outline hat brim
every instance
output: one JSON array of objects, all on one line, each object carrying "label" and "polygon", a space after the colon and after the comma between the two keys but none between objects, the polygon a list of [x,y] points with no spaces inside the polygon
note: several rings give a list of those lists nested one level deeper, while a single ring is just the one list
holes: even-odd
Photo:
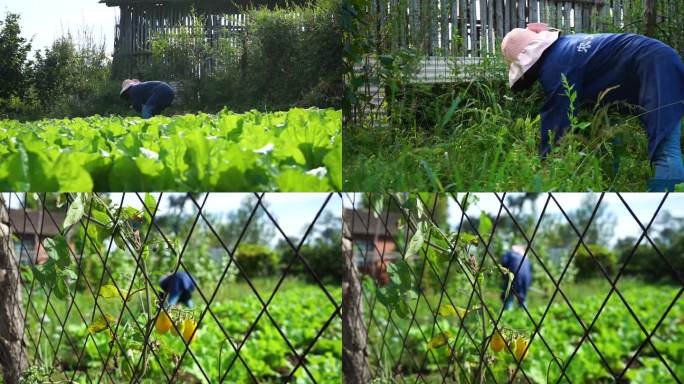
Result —
[{"label": "hat brim", "polygon": [[120,96],[124,95],[124,93],[128,91],[134,84],[128,84],[127,86],[123,87],[121,91],[120,92]]},{"label": "hat brim", "polygon": [[513,92],[518,92],[522,91],[531,87],[538,78],[539,68],[543,62],[544,58],[544,55],[542,55],[533,66],[529,69],[510,87]]},{"label": "hat brim", "polygon": [[[525,85],[529,86],[528,79],[524,79],[526,74],[532,69],[549,47],[559,38],[560,31],[544,31],[539,33],[537,38],[528,44],[518,56],[514,62],[510,63],[509,68],[509,87],[519,89],[525,88]],[[515,84],[520,80],[524,81],[518,85]],[[533,82],[535,76],[531,76]]]}]

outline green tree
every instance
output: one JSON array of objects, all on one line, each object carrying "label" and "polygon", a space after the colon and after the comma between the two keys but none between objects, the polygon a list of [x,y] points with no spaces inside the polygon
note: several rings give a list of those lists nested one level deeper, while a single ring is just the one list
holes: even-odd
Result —
[{"label": "green tree", "polygon": [[[232,212],[228,213],[226,223],[220,226],[218,231],[228,246],[232,248],[242,232],[258,200],[255,195],[250,194],[242,200],[238,209]],[[273,224],[262,207],[258,207],[247,227],[241,241],[242,243],[259,244],[263,244],[269,242],[275,235],[275,228]],[[261,202],[267,207],[266,202]]]},{"label": "green tree", "polygon": [[19,23],[20,16],[12,13],[7,13],[4,21],[0,21],[0,80],[0,99],[9,99],[13,97],[19,97],[23,96],[27,79],[26,78],[26,64],[27,54],[31,48],[31,42],[25,39],[20,36],[21,31]]},{"label": "green tree", "polygon": [[61,37],[54,41],[51,48],[45,49],[44,53],[36,52],[33,79],[33,84],[36,90],[40,102],[43,107],[47,107],[53,104],[58,99],[74,91],[78,76],[80,76],[77,63],[77,51],[74,43],[70,36]]}]

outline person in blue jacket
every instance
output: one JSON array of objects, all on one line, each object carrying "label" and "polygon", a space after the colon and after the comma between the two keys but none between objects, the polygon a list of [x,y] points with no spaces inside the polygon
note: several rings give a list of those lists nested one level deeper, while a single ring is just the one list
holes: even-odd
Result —
[{"label": "person in blue jacket", "polygon": [[534,81],[539,80],[546,95],[546,101],[541,110],[541,141],[540,152],[543,157],[551,150],[550,132],[556,140],[562,137],[570,124],[568,116],[569,102],[562,84],[562,74],[566,77],[569,84],[574,86],[579,104],[597,102],[600,94],[607,90],[602,102],[622,101],[637,107],[636,114],[645,126],[648,139],[648,156],[654,167],[654,175],[647,185],[650,191],[673,190],[676,184],[684,182],[684,168],[681,149],[681,121],[684,114],[684,64],[675,50],[658,40],[635,34],[614,33],[561,35],[559,30],[549,29],[545,24],[533,23],[525,29],[517,28],[508,33],[502,41],[502,51],[509,64],[509,86],[515,91],[529,87]]},{"label": "person in blue jacket", "polygon": [[523,257],[525,251],[523,246],[515,245],[502,256],[500,264],[508,269],[515,275],[508,295],[506,297],[506,289],[508,285],[507,276],[504,282],[503,291],[501,296],[504,303],[504,309],[507,310],[511,308],[513,303],[513,297],[516,297],[520,305],[526,308],[526,301],[527,293],[532,281],[532,267],[528,257]]},{"label": "person in blue jacket", "polygon": [[191,299],[191,296],[195,288],[195,284],[189,274],[185,272],[178,272],[168,275],[163,278],[160,283],[160,286],[166,294],[165,298],[168,305],[173,305],[180,303],[188,307],[192,307],[193,303]]},{"label": "person in blue jacket", "polygon": [[175,92],[169,84],[159,81],[153,81],[141,82],[136,79],[127,79],[123,81],[120,96],[130,102],[134,110],[141,114],[144,119],[159,115],[161,111],[170,106],[175,96]]}]

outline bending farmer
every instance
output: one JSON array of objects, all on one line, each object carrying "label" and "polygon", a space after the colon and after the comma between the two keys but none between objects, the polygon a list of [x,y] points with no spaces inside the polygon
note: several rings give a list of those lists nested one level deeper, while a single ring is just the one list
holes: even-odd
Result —
[{"label": "bending farmer", "polygon": [[120,95],[123,99],[130,101],[133,109],[142,114],[142,118],[146,119],[159,114],[172,103],[175,95],[174,91],[166,82],[154,81],[141,82],[136,79],[127,79],[123,81],[122,88]]},{"label": "bending farmer", "polygon": [[174,305],[180,303],[188,307],[193,307],[193,303],[191,299],[192,294],[195,288],[195,283],[189,274],[185,272],[177,272],[166,276],[160,281],[160,286],[166,294],[165,298],[168,305]]},{"label": "bending farmer", "polygon": [[565,94],[561,79],[563,73],[577,93],[577,100],[581,103],[597,103],[599,94],[609,89],[602,102],[623,101],[640,107],[638,113],[647,133],[649,158],[655,167],[654,177],[649,182],[649,191],[673,190],[675,184],[684,182],[684,168],[681,150],[681,120],[684,115],[684,64],[674,49],[657,40],[634,34],[574,34],[561,36],[559,30],[549,30],[545,24],[533,23],[525,29],[517,28],[508,33],[502,41],[502,51],[509,64],[509,85],[514,91],[527,88],[536,80],[540,81],[546,95],[546,101],[541,110],[541,155],[545,156],[551,149],[550,131],[557,140],[563,135],[570,124],[568,116],[569,100]]},{"label": "bending farmer", "polygon": [[513,301],[513,296],[515,296],[521,306],[526,307],[526,296],[532,280],[532,268],[528,257],[523,258],[525,248],[520,245],[514,245],[511,250],[504,254],[501,260],[501,264],[508,269],[515,275],[508,295],[506,297],[506,289],[508,286],[508,278],[505,278],[502,295],[502,299],[504,302],[504,309],[506,310],[511,308]]}]

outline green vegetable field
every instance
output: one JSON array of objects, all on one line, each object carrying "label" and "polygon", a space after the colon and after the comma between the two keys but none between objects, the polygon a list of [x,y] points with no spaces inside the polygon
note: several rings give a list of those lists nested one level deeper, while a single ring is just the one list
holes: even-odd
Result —
[{"label": "green vegetable field", "polygon": [[[199,325],[196,338],[185,355],[176,378],[182,381],[206,382],[205,375],[213,382],[230,382],[237,383],[250,382],[251,374],[261,383],[279,382],[294,369],[291,348],[265,313],[258,317],[263,307],[245,283],[225,285],[211,308],[216,318],[208,313]],[[141,358],[140,348],[143,338],[131,315],[124,310],[117,334],[117,345],[111,347],[112,340],[106,332],[89,334],[88,325],[83,323],[73,308],[62,334],[59,322],[63,320],[69,303],[54,301],[42,322],[43,331],[38,347],[30,353],[36,354],[44,361],[50,361],[55,354],[62,365],[51,371],[45,367],[34,367],[31,376],[56,379],[75,376],[73,381],[87,383],[102,376],[103,381],[127,382],[129,373]],[[304,369],[309,370],[316,382],[334,382],[339,376],[341,369],[341,320],[335,318],[318,339],[313,341],[334,310],[323,292],[316,286],[290,280],[274,298],[268,309],[270,315],[286,336],[288,341],[300,353],[312,344],[312,349],[307,355],[306,369],[299,365],[292,382],[299,383],[313,382]],[[186,348],[181,338],[169,332],[161,335],[154,331],[151,336],[156,347],[153,354],[149,354],[149,366],[141,382],[152,383],[171,376],[176,362]],[[99,297],[98,306],[109,313],[116,314],[121,312],[122,304],[118,297],[106,299]],[[86,311],[93,311],[94,300],[87,294],[78,294],[76,301],[78,307]],[[144,327],[145,320],[142,306],[137,298],[128,304],[133,313],[141,313],[137,320]],[[45,295],[36,291],[33,305],[37,310],[45,307]],[[29,312],[30,329],[39,329],[41,320],[35,313]],[[328,286],[337,299],[341,301],[341,289]],[[230,341],[237,347],[243,342],[238,360]],[[247,339],[246,332],[258,318],[257,325]],[[103,361],[109,353],[108,369],[103,371]],[[119,345],[130,350],[126,357],[120,352]],[[203,303],[196,311],[198,315],[205,308]],[[74,351],[83,349],[81,359]],[[266,300],[270,292],[261,292]],[[273,285],[275,280],[261,284]],[[226,340],[222,328],[231,340]],[[32,339],[38,342],[37,336]]]},{"label": "green vegetable field", "polygon": [[[433,317],[424,300],[418,300],[416,320],[399,318],[395,312],[390,321],[385,307],[376,302],[374,310],[374,323],[369,330],[369,343],[373,345],[372,360],[381,374],[375,383],[412,382],[422,376],[427,382],[440,381],[449,365],[449,378],[453,374],[459,377],[478,367],[480,356],[474,347],[482,338],[478,310],[465,317],[464,324],[476,342],[470,340],[459,327],[459,318],[437,316],[439,327],[433,327]],[[513,381],[510,376],[517,365],[512,353],[505,348],[495,353],[488,347],[485,358],[487,362],[486,382],[530,382],[592,383],[610,382],[612,376],[602,362],[596,350],[586,338],[570,361],[570,356],[582,340],[583,328],[559,293],[550,305],[548,313],[544,315],[550,296],[533,295],[527,309],[537,325],[543,319],[540,334],[536,334],[530,344],[528,355],[521,365],[524,375],[519,369]],[[618,373],[622,371],[646,337],[617,294],[613,291],[589,335],[612,371]],[[618,288],[648,332],[652,331],[679,290],[677,286],[648,284],[641,281],[627,279],[619,283]],[[683,306],[675,304],[651,339],[656,348],[678,377],[684,375],[684,333],[681,326],[684,319]],[[573,284],[564,284],[561,288],[586,327],[590,324],[608,294],[609,284],[597,280]],[[673,378],[647,343],[626,373],[626,378],[633,383],[655,383],[670,382]],[[523,310],[516,306],[514,310],[504,311],[498,326],[504,335],[518,333],[529,337],[534,330],[533,322]],[[450,360],[447,346],[429,348],[430,335],[438,336],[441,332],[450,332],[449,344],[455,346],[458,356]],[[487,306],[496,319],[501,307],[497,288],[492,286],[487,295]],[[465,308],[469,294],[453,292],[451,298]],[[434,309],[441,298],[439,292],[428,292],[426,296]],[[562,377],[553,356],[562,364],[568,363],[566,375]],[[384,325],[389,321],[388,333],[383,336]],[[487,324],[488,333],[492,330],[491,324]],[[368,303],[374,302],[371,294]],[[473,300],[472,307],[479,307]],[[401,356],[402,343],[405,349]]]},{"label": "green vegetable field", "polygon": [[321,191],[340,190],[342,182],[342,158],[341,111],[329,109],[293,109],[287,112],[264,113],[255,111],[239,114],[225,110],[215,115],[205,114],[159,117],[149,119],[95,116],[84,118],[22,122],[11,120],[0,120],[0,190],[57,191],[131,191],[173,190],[250,191]]}]

